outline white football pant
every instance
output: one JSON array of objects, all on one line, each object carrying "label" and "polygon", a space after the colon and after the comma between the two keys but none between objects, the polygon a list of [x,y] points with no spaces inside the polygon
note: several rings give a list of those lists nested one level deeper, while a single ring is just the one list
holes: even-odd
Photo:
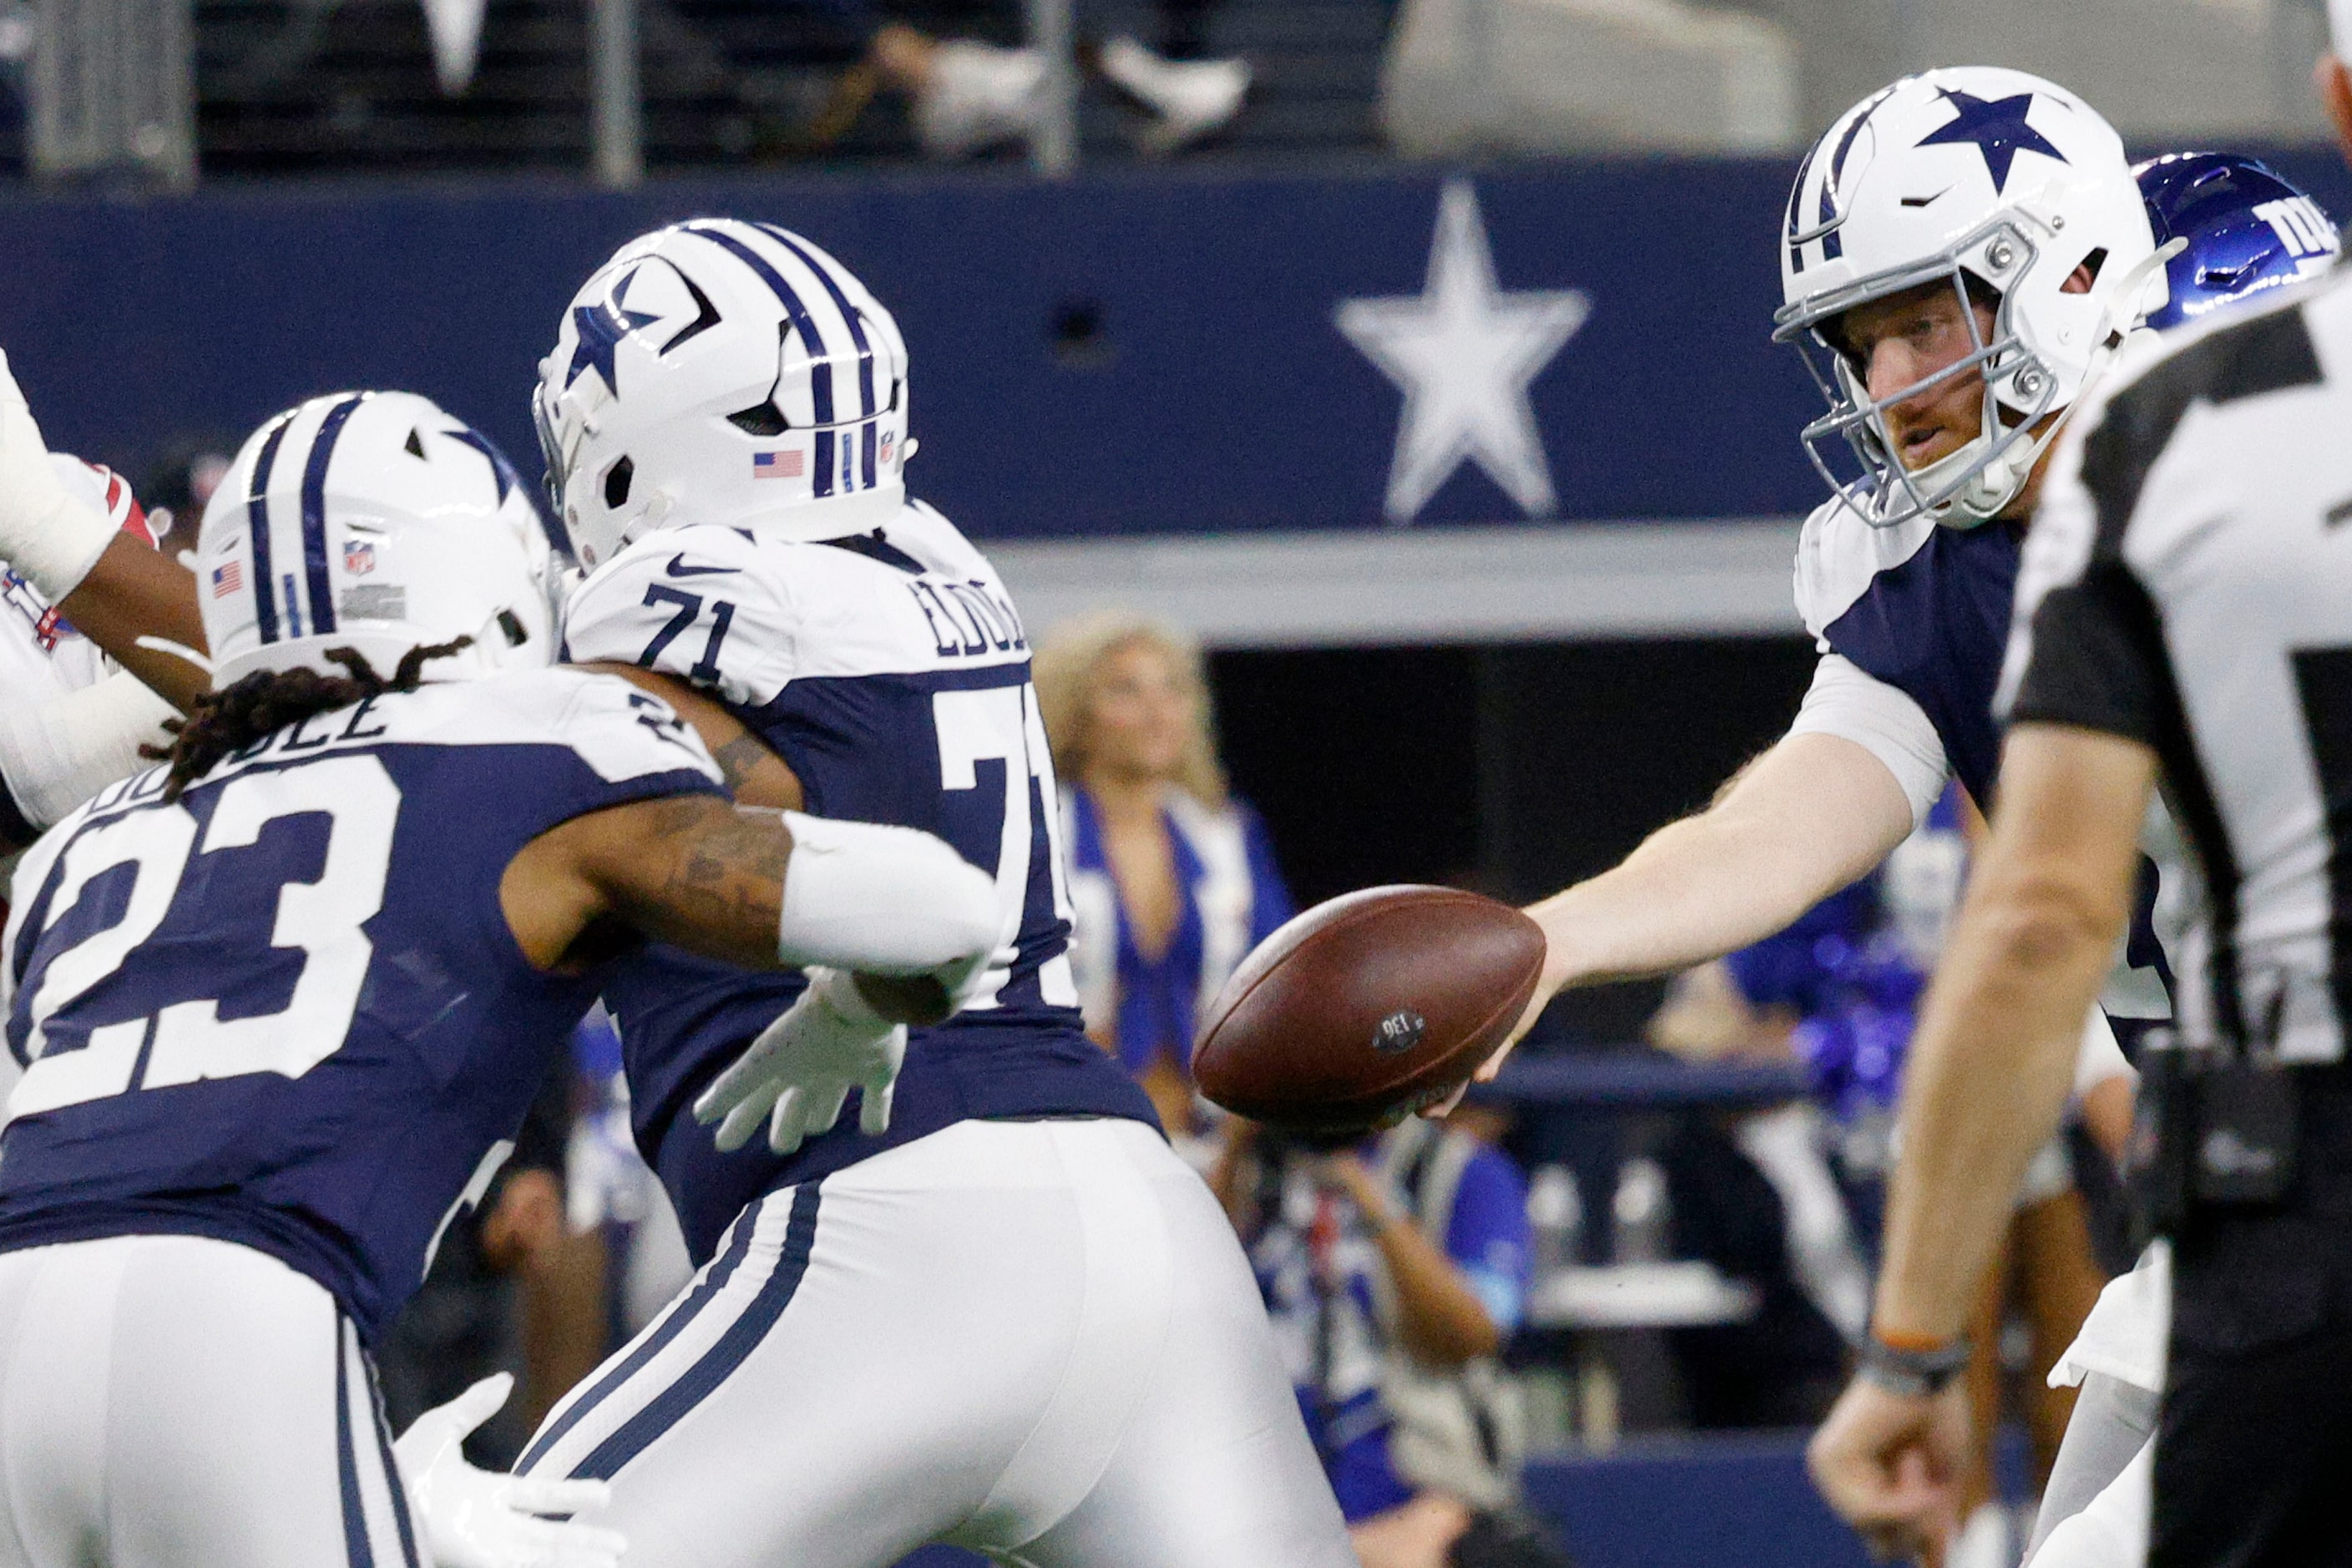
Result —
[{"label": "white football pant", "polygon": [[1277,1358],[1255,1281],[1227,1220],[1199,1177],[1146,1125],[1115,1119],[961,1123],[751,1205],[671,1308],[553,1410],[518,1468],[530,1474],[608,1478],[614,1499],[597,1521],[628,1536],[628,1568],[885,1568],[926,1542],[950,1541],[1027,1568],[1356,1568],[1344,1527]]},{"label": "white football pant", "polygon": [[85,1241],[0,1253],[0,1568],[418,1568],[421,1546],[399,1484],[369,1364],[348,1321],[323,1288],[265,1254],[225,1241],[157,1235]]}]

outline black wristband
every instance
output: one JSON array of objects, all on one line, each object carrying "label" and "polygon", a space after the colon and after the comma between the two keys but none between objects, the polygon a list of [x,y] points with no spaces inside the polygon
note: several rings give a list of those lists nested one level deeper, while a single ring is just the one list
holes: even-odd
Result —
[{"label": "black wristband", "polygon": [[1893,1394],[1907,1398],[1927,1398],[1939,1393],[1965,1370],[1971,1358],[1971,1347],[1964,1336],[1933,1350],[1901,1349],[1886,1344],[1874,1332],[1866,1336],[1861,1350],[1857,1375]]}]

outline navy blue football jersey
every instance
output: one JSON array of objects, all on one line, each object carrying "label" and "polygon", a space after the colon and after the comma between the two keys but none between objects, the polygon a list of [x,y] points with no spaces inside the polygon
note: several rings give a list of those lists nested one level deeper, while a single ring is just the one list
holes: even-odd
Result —
[{"label": "navy blue football jersey", "polygon": [[[2003,734],[1992,705],[2008,645],[2025,531],[2020,524],[1997,521],[1969,529],[1946,528],[1923,518],[1885,529],[1872,527],[1842,503],[1833,501],[1816,510],[1804,526],[1796,572],[1798,606],[1824,653],[1834,653],[1916,701],[1937,732],[1950,770],[1982,809],[1990,810]],[[2171,972],[2155,929],[2159,884],[2155,863],[2143,856],[2134,921],[2102,1004],[2116,1021],[2168,1017]]]},{"label": "navy blue football jersey", "polygon": [[298,723],[231,757],[175,803],[163,802],[161,768],[139,774],[87,803],[29,850],[18,868],[0,970],[9,1052],[21,1066],[0,1143],[0,1249],[122,1234],[195,1234],[256,1247],[318,1280],[372,1338],[420,1282],[444,1227],[483,1191],[604,976],[542,973],[528,963],[505,920],[499,885],[514,853],[546,830],[583,813],[656,795],[724,792],[708,752],[665,704],[615,679],[536,669],[389,695]]},{"label": "navy blue football jersey", "polygon": [[994,569],[942,516],[917,503],[885,531],[828,542],[802,542],[706,524],[650,534],[597,571],[572,599],[565,628],[571,658],[641,665],[705,688],[766,742],[803,781],[811,815],[921,828],[938,835],[998,881],[1003,942],[969,1004],[942,1027],[912,1032],[887,1135],[859,1133],[854,1103],[835,1130],[781,1160],[761,1141],[723,1155],[688,1112],[693,1097],[798,994],[799,976],[751,974],[658,947],[626,961],[604,992],[621,1030],[638,1145],[668,1190],[698,1262],[746,1203],[776,1186],[810,1179],[965,1119],[1086,1114],[1154,1121],[1148,1099],[1085,1034],[1067,957],[1069,905],[1051,761],[1029,675],[1029,645]]}]

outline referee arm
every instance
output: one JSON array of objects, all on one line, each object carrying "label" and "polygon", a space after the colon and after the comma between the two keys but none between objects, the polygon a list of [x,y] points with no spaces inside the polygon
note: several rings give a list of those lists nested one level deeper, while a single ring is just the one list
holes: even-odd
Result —
[{"label": "referee arm", "polygon": [[[2127,921],[2137,867],[2137,835],[2157,772],[2155,752],[2134,740],[2057,723],[2020,723],[2003,750],[1999,807],[1913,1042],[1900,1115],[1904,1139],[1893,1181],[1873,1332],[1889,1345],[1927,1350],[1956,1343],[2030,1159],[2055,1131],[2068,1097],[2083,1026]],[[1882,1553],[1918,1552],[1953,1529],[1968,1433],[1964,1389],[1955,1382],[1936,1396],[1906,1394],[1863,1377],[1852,1384],[1813,1440],[1808,1458],[1823,1496]]]}]

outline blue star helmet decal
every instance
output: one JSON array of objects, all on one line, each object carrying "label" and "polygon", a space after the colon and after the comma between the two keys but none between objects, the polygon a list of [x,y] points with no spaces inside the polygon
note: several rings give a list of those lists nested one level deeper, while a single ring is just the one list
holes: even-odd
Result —
[{"label": "blue star helmet decal", "polygon": [[565,377],[567,389],[585,369],[595,369],[609,391],[617,395],[614,353],[619,342],[640,328],[658,321],[658,315],[625,310],[618,301],[636,275],[635,269],[610,291],[604,302],[595,306],[577,306],[572,310],[578,341]]},{"label": "blue star helmet decal", "polygon": [[1923,138],[1916,145],[1971,143],[1982,153],[1997,193],[2003,191],[2016,153],[2025,150],[2067,163],[2063,153],[2026,122],[2033,97],[2030,91],[1994,100],[1981,100],[1961,89],[1939,89],[1942,95],[1956,111],[1955,120]]}]

